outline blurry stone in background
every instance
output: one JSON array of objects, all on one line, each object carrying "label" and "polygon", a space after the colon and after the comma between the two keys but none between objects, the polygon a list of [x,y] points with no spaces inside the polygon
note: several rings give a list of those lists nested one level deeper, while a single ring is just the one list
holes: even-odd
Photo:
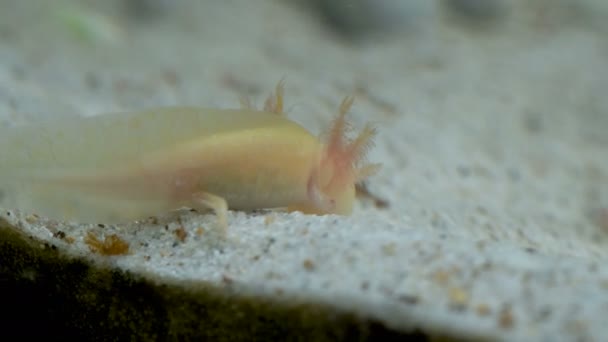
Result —
[{"label": "blurry stone in background", "polygon": [[324,0],[290,0],[298,4],[307,6],[318,14],[325,25],[333,31],[344,38],[355,40],[381,36],[386,33],[397,31],[405,32],[417,28],[421,22],[435,14],[436,1],[428,0],[334,0],[330,1]]},{"label": "blurry stone in background", "polygon": [[512,0],[441,0],[444,12],[450,17],[454,19],[459,20],[463,23],[468,25],[479,26],[492,25],[503,21],[510,13],[513,2]]},{"label": "blurry stone in background", "polygon": [[181,1],[178,0],[122,0],[125,10],[130,16],[134,18],[143,19],[156,18],[161,16],[174,7]]}]

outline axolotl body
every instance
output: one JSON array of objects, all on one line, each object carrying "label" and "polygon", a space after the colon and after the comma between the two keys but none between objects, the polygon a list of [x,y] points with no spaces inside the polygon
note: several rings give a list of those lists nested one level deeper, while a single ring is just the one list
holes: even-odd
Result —
[{"label": "axolotl body", "polygon": [[345,117],[352,104],[352,98],[346,98],[342,103],[338,115],[322,138],[316,137],[283,114],[283,85],[279,84],[275,92],[267,99],[263,111],[247,106],[235,110],[185,107],[172,107],[45,122],[0,129],[0,144],[4,152],[0,156],[0,188],[4,193],[3,206],[40,214],[54,219],[112,223],[142,219],[183,207],[214,210],[221,225],[226,227],[227,209],[246,210],[272,208],[285,208],[315,214],[350,214],[355,196],[355,184],[376,171],[377,165],[364,163],[364,157],[376,132],[369,124],[353,140],[345,137],[350,126]]}]

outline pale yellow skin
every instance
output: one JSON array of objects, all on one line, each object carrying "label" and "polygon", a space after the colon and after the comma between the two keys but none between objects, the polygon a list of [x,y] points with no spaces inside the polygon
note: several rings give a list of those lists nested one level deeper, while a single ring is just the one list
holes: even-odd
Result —
[{"label": "pale yellow skin", "polygon": [[345,121],[344,116],[353,100],[344,100],[338,119],[328,133],[327,141],[320,140],[302,127],[282,115],[282,84],[278,84],[276,93],[267,100],[264,112],[247,108],[236,110],[174,107],[127,113],[101,115],[88,118],[55,121],[0,129],[0,190],[3,194],[1,205],[64,220],[113,223],[142,219],[179,208],[212,209],[217,213],[220,224],[225,228],[228,208],[242,210],[281,208],[319,214],[349,214],[352,209],[355,183],[372,172],[372,166],[357,166],[374,132],[369,127],[351,143],[344,140]]}]

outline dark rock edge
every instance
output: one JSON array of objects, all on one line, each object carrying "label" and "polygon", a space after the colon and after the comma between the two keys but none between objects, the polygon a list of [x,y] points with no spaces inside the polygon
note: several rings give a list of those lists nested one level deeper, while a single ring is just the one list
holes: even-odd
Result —
[{"label": "dark rock edge", "polygon": [[7,221],[0,219],[0,285],[2,295],[0,309],[0,333],[3,341],[12,340],[10,336],[20,339],[43,337],[48,340],[109,341],[129,340],[144,341],[185,341],[189,340],[218,341],[369,341],[374,340],[397,341],[463,341],[462,337],[430,331],[396,331],[385,326],[379,321],[368,319],[325,305],[313,303],[291,303],[285,300],[249,296],[208,284],[160,284],[139,275],[114,269],[95,260],[70,256],[52,244],[25,234]]}]

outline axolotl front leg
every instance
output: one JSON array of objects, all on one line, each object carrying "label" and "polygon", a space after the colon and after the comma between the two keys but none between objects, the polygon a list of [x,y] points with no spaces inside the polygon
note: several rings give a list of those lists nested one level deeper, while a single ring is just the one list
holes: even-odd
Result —
[{"label": "axolotl front leg", "polygon": [[193,194],[191,199],[192,207],[193,209],[203,211],[201,210],[211,209],[215,214],[217,218],[217,221],[221,229],[223,234],[226,234],[228,226],[227,217],[228,209],[228,205],[227,201],[223,198],[219,196],[206,192],[199,192]]}]

